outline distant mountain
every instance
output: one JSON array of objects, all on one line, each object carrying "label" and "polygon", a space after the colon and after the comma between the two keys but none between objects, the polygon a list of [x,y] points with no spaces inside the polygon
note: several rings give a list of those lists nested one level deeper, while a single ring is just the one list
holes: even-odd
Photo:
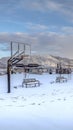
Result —
[{"label": "distant mountain", "polygon": [[30,59],[27,60],[27,63],[25,59],[24,62],[25,64],[30,63],[35,63],[46,66],[56,67],[58,63],[60,63],[64,66],[72,66],[73,68],[73,60],[67,58],[63,58],[58,56],[46,55],[32,55]]},{"label": "distant mountain", "polygon": [[57,59],[52,56],[48,55],[43,55],[45,56],[41,55],[33,55],[35,56],[31,56],[31,57],[28,61],[28,62],[33,63],[35,63],[46,66],[56,66],[56,65],[58,61],[58,59]]},{"label": "distant mountain", "polygon": [[6,68],[6,65],[4,63],[0,62],[0,68],[3,68],[1,69]]},{"label": "distant mountain", "polygon": [[[47,66],[56,67],[57,63],[60,63],[61,61],[62,65],[68,65],[66,66],[70,65],[73,66],[73,60],[67,58],[63,58],[58,56],[46,55],[33,55],[29,58],[26,58],[22,61],[20,62],[24,64],[34,63],[39,64],[45,66]],[[4,57],[0,59],[0,68],[6,68],[7,66],[7,60],[10,58],[8,57]]]},{"label": "distant mountain", "polygon": [[65,58],[57,56],[52,56],[58,60],[58,63],[61,63],[63,65],[71,65],[69,66],[73,67],[73,59]]},{"label": "distant mountain", "polygon": [[4,57],[0,59],[0,68],[6,68],[7,66],[7,60],[10,58],[8,57]]}]

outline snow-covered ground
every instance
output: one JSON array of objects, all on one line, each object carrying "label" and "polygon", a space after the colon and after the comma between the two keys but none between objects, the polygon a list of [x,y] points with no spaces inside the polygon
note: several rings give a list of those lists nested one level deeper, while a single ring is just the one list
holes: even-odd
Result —
[{"label": "snow-covered ground", "polygon": [[[55,81],[57,75],[53,74],[53,75],[46,74],[40,75],[27,75],[27,78],[31,78],[32,77],[37,79],[40,80],[41,84],[40,87],[24,88],[21,87],[24,76],[24,74],[16,74],[11,76],[11,92],[9,95],[7,92],[7,77],[6,75],[2,76],[0,76],[0,130],[73,130],[73,73],[70,78],[68,75],[66,75],[64,76],[68,78],[68,81],[64,83],[56,83],[52,81]],[[16,87],[17,85],[17,89]]]}]

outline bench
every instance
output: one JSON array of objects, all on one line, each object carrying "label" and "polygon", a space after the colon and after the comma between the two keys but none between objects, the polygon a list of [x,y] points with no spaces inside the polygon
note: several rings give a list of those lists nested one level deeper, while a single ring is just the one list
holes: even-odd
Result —
[{"label": "bench", "polygon": [[67,78],[66,78],[62,76],[63,77],[58,77],[56,78],[56,82],[67,82]]},{"label": "bench", "polygon": [[23,79],[22,86],[22,87],[26,86],[26,88],[29,86],[34,87],[38,86],[36,85],[40,86],[40,81],[35,79],[36,78],[32,78],[28,79]]}]

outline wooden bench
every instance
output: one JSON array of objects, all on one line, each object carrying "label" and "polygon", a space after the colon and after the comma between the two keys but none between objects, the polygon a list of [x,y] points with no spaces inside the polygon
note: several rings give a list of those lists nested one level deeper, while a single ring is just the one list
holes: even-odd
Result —
[{"label": "wooden bench", "polygon": [[28,79],[23,79],[22,86],[22,87],[26,86],[26,88],[29,86],[34,87],[38,86],[36,85],[40,86],[40,81],[35,79],[36,78],[32,78]]},{"label": "wooden bench", "polygon": [[56,78],[56,82],[67,82],[67,78],[66,78],[62,76],[63,77],[58,77]]}]

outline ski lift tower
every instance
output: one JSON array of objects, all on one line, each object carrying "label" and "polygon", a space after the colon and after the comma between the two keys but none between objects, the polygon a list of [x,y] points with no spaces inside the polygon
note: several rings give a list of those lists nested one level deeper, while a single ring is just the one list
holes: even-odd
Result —
[{"label": "ski lift tower", "polygon": [[31,53],[31,48],[30,44],[28,44],[17,42],[11,42],[11,56],[7,62],[7,73],[8,87],[8,91],[6,92],[10,93],[11,91],[11,70],[13,67],[14,66],[15,66],[26,57],[27,57],[26,51],[26,47],[27,45],[30,49],[30,55]]}]

